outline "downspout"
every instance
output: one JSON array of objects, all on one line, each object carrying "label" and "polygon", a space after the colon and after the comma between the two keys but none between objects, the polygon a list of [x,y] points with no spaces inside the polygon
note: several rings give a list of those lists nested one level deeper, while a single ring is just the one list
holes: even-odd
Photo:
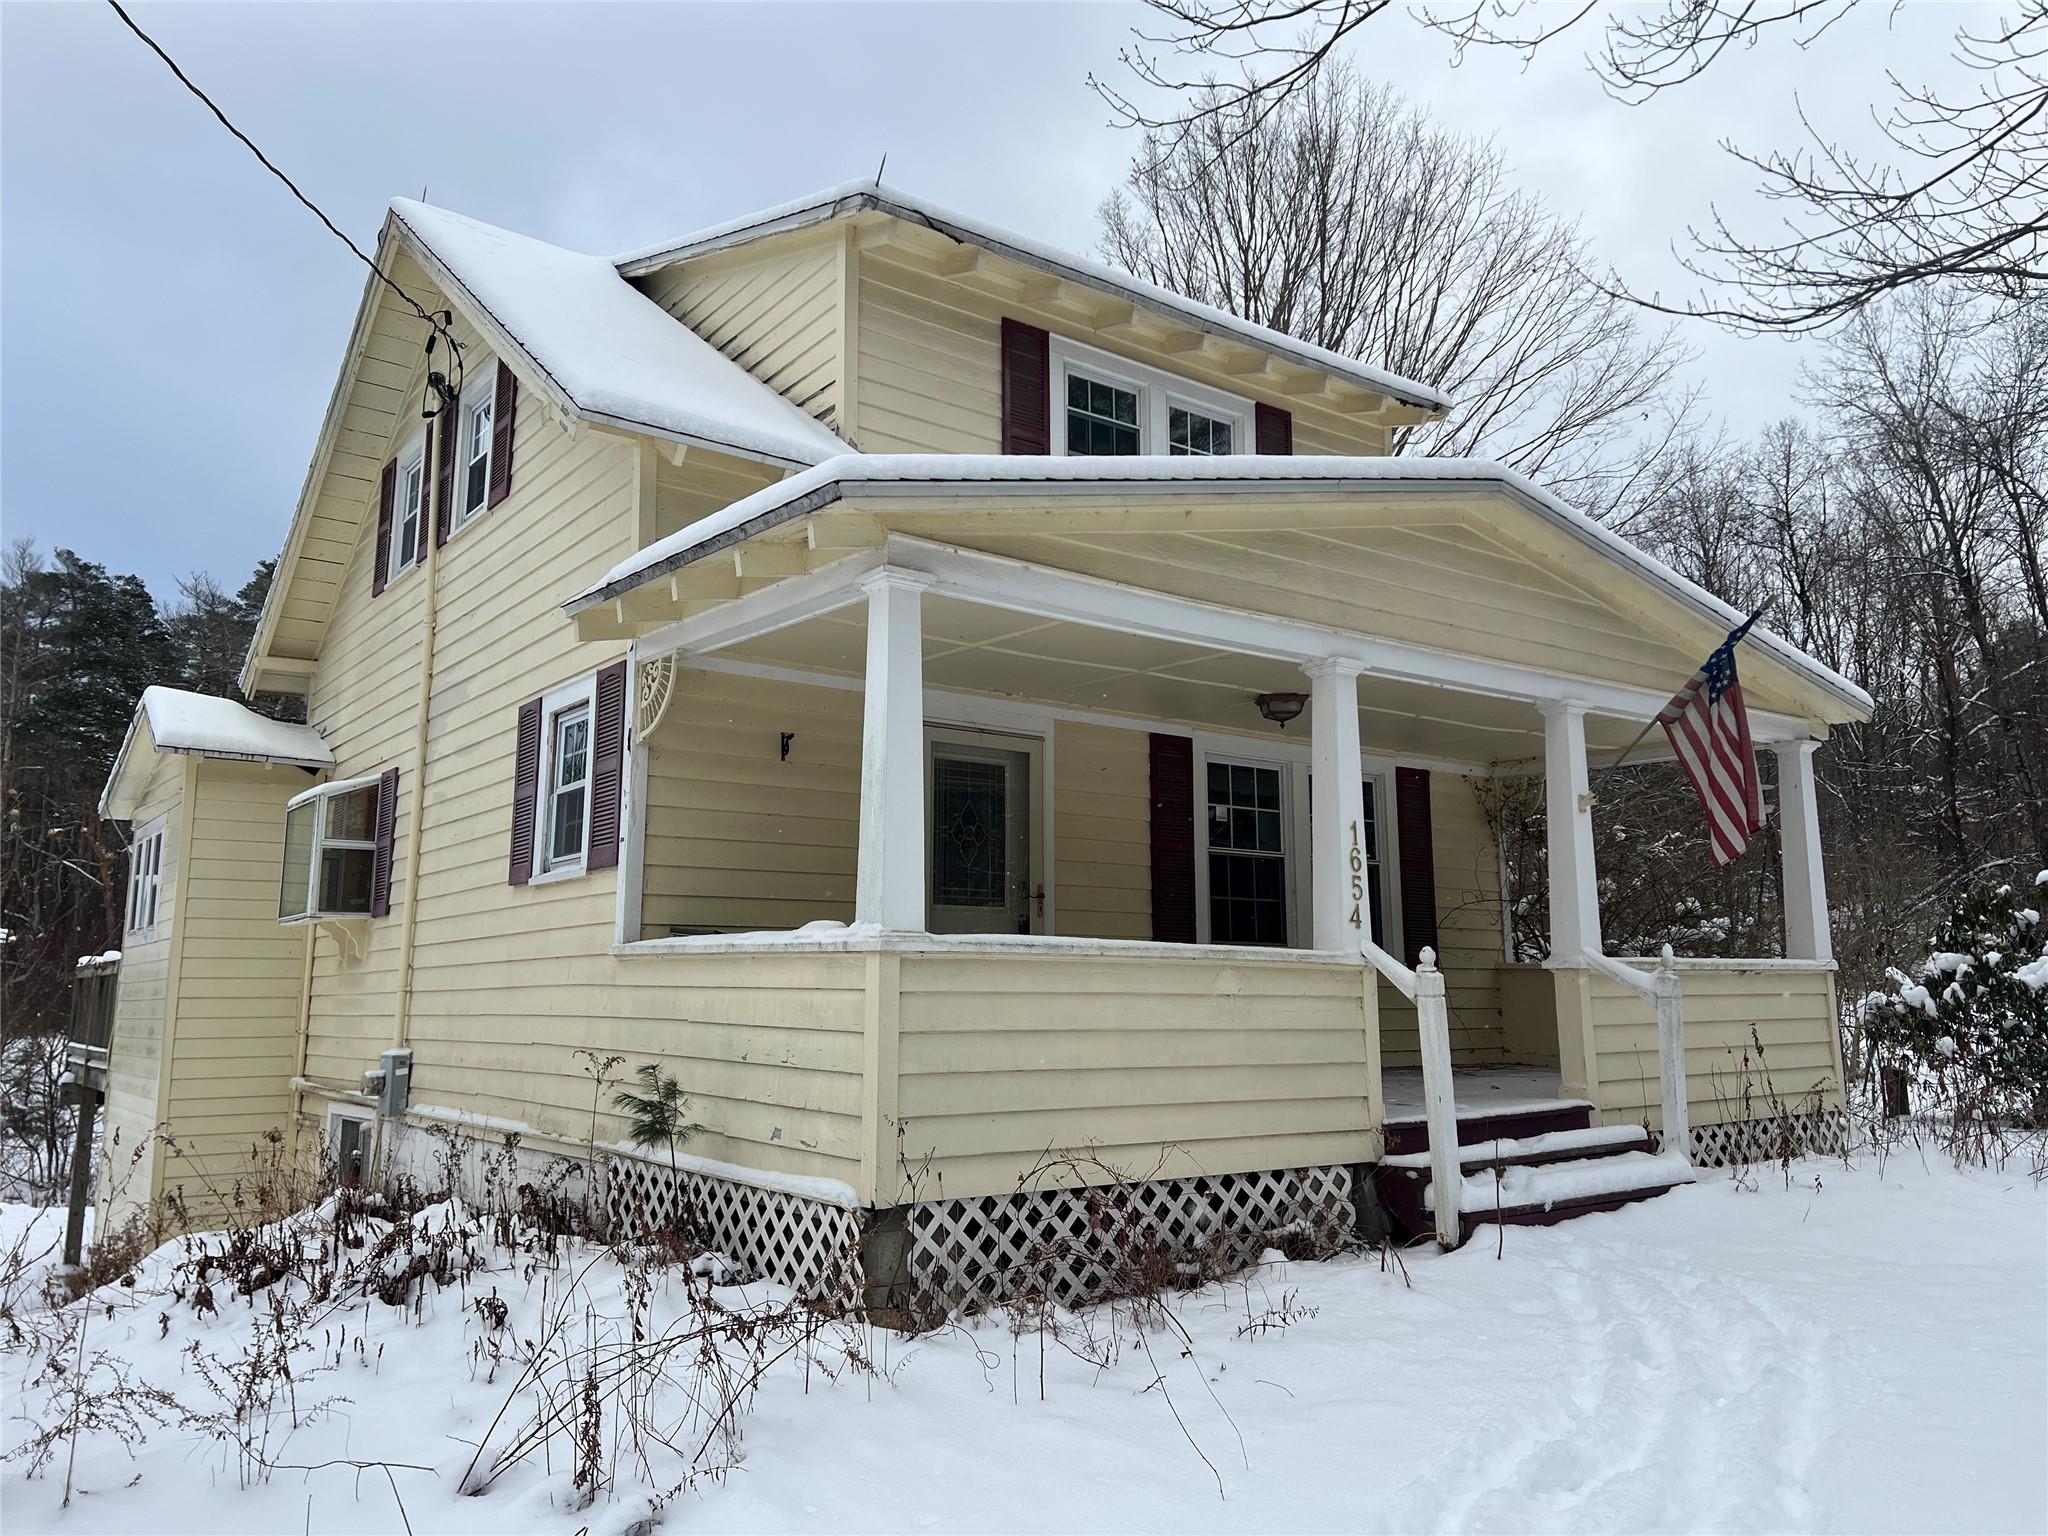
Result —
[{"label": "downspout", "polygon": [[310,1013],[315,970],[316,932],[309,923],[304,929],[303,966],[299,1001],[294,1072],[288,1090],[289,1122],[288,1152],[294,1164],[298,1164],[305,1096],[301,1085],[305,1079],[310,1043]]},{"label": "downspout", "polygon": [[[392,1047],[401,1049],[408,1044],[414,975],[415,939],[418,910],[418,881],[423,841],[423,817],[430,704],[437,634],[439,519],[443,509],[433,505],[431,517],[423,517],[422,534],[428,539],[424,567],[424,607],[413,752],[414,767],[408,799],[409,836],[406,850],[398,991]],[[441,437],[438,412],[428,425],[424,501],[431,505],[439,490]],[[443,411],[459,409],[459,398],[444,401]],[[451,482],[448,491],[451,502],[456,490]],[[452,505],[446,509],[452,530]]]}]

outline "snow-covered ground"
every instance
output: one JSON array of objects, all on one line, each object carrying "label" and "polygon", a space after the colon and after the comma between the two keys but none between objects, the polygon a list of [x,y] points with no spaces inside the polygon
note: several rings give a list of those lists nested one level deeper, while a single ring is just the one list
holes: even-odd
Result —
[{"label": "snow-covered ground", "polygon": [[[805,1372],[792,1355],[770,1373],[743,1429],[743,1459],[719,1482],[678,1496],[660,1521],[664,1530],[941,1530],[2048,1531],[2048,1192],[2022,1171],[1960,1173],[1913,1156],[1876,1168],[1814,1162],[1746,1191],[1720,1175],[1628,1211],[1480,1241],[1453,1256],[1411,1252],[1405,1279],[1370,1259],[1284,1265],[1174,1301],[1175,1329],[1123,1330],[1116,1362],[1105,1369],[996,1317],[919,1340],[862,1332],[881,1374]],[[369,1339],[338,1371],[301,1383],[302,1398],[344,1395],[332,1414],[271,1448],[272,1459],[307,1465],[338,1457],[420,1464],[428,1471],[280,1471],[245,1491],[230,1457],[202,1434],[160,1428],[139,1446],[105,1433],[81,1444],[73,1506],[62,1511],[63,1458],[32,1480],[10,1462],[0,1496],[8,1532],[498,1532],[620,1533],[647,1513],[645,1490],[624,1486],[577,1513],[566,1459],[524,1467],[481,1498],[458,1495],[462,1473],[506,1396],[507,1370],[484,1386],[471,1359],[481,1326],[452,1290],[430,1294],[419,1327],[380,1303],[358,1301],[338,1324]],[[90,1347],[114,1349],[185,1399],[205,1399],[178,1351],[193,1340],[224,1350],[250,1314],[238,1299],[207,1318],[157,1299],[137,1296],[95,1315]],[[19,1353],[6,1356],[7,1445],[19,1444],[64,1395],[23,1386]],[[540,1316],[543,1273],[476,1276],[471,1297],[495,1287],[527,1332]],[[593,1297],[619,1293],[603,1259],[586,1276]],[[756,1287],[719,1290],[721,1302],[762,1299]],[[656,1314],[684,1306],[679,1276]]]}]

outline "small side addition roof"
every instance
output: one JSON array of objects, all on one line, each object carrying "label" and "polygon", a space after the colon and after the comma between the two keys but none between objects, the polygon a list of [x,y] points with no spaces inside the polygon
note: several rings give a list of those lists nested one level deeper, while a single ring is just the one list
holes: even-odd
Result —
[{"label": "small side addition roof", "polygon": [[161,756],[186,755],[296,767],[315,771],[333,768],[336,759],[317,730],[310,726],[283,722],[255,713],[237,700],[160,686],[146,688],[99,802],[102,815],[127,820]]}]

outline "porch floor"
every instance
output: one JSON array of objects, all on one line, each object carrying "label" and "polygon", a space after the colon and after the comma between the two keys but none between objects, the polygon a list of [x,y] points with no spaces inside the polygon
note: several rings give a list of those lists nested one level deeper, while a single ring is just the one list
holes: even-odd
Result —
[{"label": "porch floor", "polygon": [[[1514,1065],[1455,1067],[1452,1075],[1454,1099],[1460,1120],[1554,1107],[1560,1103],[1560,1073],[1554,1068]],[[1383,1076],[1383,1094],[1387,1120],[1421,1119],[1426,1107],[1420,1068],[1386,1070]]]}]

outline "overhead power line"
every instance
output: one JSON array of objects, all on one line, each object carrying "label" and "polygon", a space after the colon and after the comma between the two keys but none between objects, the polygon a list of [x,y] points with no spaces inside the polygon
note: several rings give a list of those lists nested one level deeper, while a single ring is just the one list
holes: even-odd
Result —
[{"label": "overhead power line", "polygon": [[117,0],[106,0],[121,22],[161,60],[183,87],[200,101],[228,132],[247,148],[263,167],[289,190],[295,199],[318,218],[324,227],[447,343],[460,377],[461,349],[442,321],[428,311],[327,215],[224,111],[207,93],[190,78],[168,51],[143,29]]}]

